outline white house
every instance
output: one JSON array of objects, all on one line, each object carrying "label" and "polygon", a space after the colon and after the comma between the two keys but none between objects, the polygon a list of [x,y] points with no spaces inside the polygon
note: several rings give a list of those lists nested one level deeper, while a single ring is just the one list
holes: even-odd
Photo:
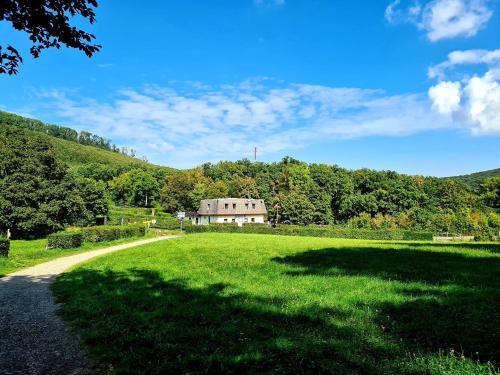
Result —
[{"label": "white house", "polygon": [[199,225],[203,225],[213,223],[236,223],[240,226],[246,223],[265,223],[265,219],[267,214],[267,210],[264,201],[260,199],[232,198],[221,198],[217,199],[208,199],[200,201],[200,207],[196,216],[191,217],[192,224]]}]

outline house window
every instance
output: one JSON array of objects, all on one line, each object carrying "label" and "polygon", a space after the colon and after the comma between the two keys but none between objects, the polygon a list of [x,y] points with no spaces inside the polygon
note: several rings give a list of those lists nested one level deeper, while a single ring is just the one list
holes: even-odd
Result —
[{"label": "house window", "polygon": [[224,219],[224,222],[228,222],[228,219]]},{"label": "house window", "polygon": [[256,208],[256,204],[254,203],[252,203],[252,209],[255,209]]},{"label": "house window", "polygon": [[231,222],[232,220],[233,224],[235,222],[235,218],[232,218]]},{"label": "house window", "polygon": [[248,223],[248,218],[244,218],[244,222],[247,223]]},{"label": "house window", "polygon": [[228,203],[225,203],[224,206],[225,209],[228,209]]},{"label": "house window", "polygon": [[251,222],[255,222],[255,218],[251,218]]},{"label": "house window", "polygon": [[249,208],[249,204],[247,203],[245,203],[245,208],[248,209]]},{"label": "house window", "polygon": [[233,209],[236,209],[236,203],[233,203],[232,206]]}]

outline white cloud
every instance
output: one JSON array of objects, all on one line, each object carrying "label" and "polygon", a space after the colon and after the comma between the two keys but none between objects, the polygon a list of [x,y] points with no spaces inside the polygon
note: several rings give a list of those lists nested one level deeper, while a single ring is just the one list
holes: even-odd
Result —
[{"label": "white cloud", "polygon": [[[429,96],[436,111],[442,114],[448,114],[452,113],[457,117],[463,118],[474,134],[500,134],[500,50],[468,50],[466,51],[455,51],[449,54],[447,60],[429,69],[429,77],[436,77],[441,80],[446,77],[447,70],[453,67],[466,64],[487,64],[488,70],[482,75],[475,75],[471,77],[464,75],[461,81],[443,81],[429,89]],[[463,84],[463,90],[459,89]]]},{"label": "white cloud", "polygon": [[486,1],[480,0],[435,0],[428,5],[424,10],[422,14],[422,20],[420,27],[425,30],[430,41],[435,41],[458,37],[470,37],[476,35],[481,28],[488,22],[491,17],[493,12],[486,7]]},{"label": "white cloud", "polygon": [[250,157],[253,146],[258,146],[260,154],[285,153],[328,140],[372,136],[400,136],[453,126],[449,119],[442,119],[439,114],[429,111],[429,102],[425,95],[416,94],[404,95],[387,95],[381,90],[333,87],[302,84],[287,84],[270,80],[251,80],[240,84],[211,87],[200,85],[186,87],[166,87],[150,86],[140,89],[125,89],[110,95],[110,100],[102,102],[79,96],[73,92],[68,93],[55,91],[44,94],[37,111],[40,117],[47,117],[42,111],[44,106],[63,123],[108,137],[120,144],[131,146],[150,160],[178,167],[189,167],[208,160],[229,159]]},{"label": "white cloud", "polygon": [[392,2],[386,7],[385,12],[385,18],[387,21],[392,23],[396,21],[397,12],[397,8],[400,4],[400,0],[395,0]]},{"label": "white cloud", "polygon": [[465,94],[468,98],[468,104],[466,108],[467,113],[470,120],[473,125],[472,131],[477,134],[500,134],[500,85],[498,81],[500,77],[500,71],[495,72],[490,71],[481,77],[474,77],[469,80],[467,85],[464,89]]},{"label": "white cloud", "polygon": [[442,114],[449,114],[459,109],[460,104],[461,94],[461,89],[460,82],[441,82],[434,86],[429,89],[429,96],[433,104],[433,108],[438,112]]},{"label": "white cloud", "polygon": [[448,54],[448,59],[441,63],[430,67],[428,71],[428,76],[431,78],[443,78],[447,69],[449,69],[457,65],[464,65],[479,64],[496,65],[500,64],[500,49],[492,50],[485,50],[478,49],[474,50],[454,51]]},{"label": "white cloud", "polygon": [[392,23],[405,22],[414,24],[420,29],[425,31],[428,39],[432,42],[459,37],[471,37],[475,35],[485,26],[492,16],[493,12],[488,6],[488,0],[434,0],[421,5],[419,1],[407,2],[403,5],[400,0],[395,0],[387,6],[385,13],[385,17],[388,22]]}]

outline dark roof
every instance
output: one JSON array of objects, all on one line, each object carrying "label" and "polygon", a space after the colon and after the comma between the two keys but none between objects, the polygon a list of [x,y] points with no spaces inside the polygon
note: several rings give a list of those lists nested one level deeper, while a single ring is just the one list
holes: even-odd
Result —
[{"label": "dark roof", "polygon": [[238,215],[267,214],[267,210],[263,199],[230,198],[220,198],[216,199],[208,199],[200,201],[200,207],[197,214],[204,215]]}]

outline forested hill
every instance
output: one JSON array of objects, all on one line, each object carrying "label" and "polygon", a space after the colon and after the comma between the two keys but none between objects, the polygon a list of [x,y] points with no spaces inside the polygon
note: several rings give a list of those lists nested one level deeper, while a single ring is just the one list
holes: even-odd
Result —
[{"label": "forested hill", "polygon": [[150,168],[160,168],[169,171],[173,171],[172,168],[156,166],[129,154],[135,154],[130,148],[119,148],[111,143],[111,141],[97,135],[87,132],[79,132],[70,128],[44,123],[38,120],[28,118],[5,112],[0,111],[0,128],[8,127],[12,127],[24,129],[33,134],[42,133],[45,138],[52,144],[58,158],[74,169],[81,166],[98,164],[112,166],[121,170],[129,170],[135,168],[147,169]]},{"label": "forested hill", "polygon": [[129,149],[120,149],[109,140],[98,135],[85,131],[79,132],[71,128],[46,123],[35,119],[24,117],[11,113],[0,111],[0,126],[11,126],[41,133],[54,137],[85,145],[89,145],[119,153],[129,153]]},{"label": "forested hill", "polygon": [[479,191],[481,184],[487,179],[500,176],[500,168],[495,169],[464,175],[448,177],[446,178],[460,182],[468,186],[471,190],[475,191]]}]

